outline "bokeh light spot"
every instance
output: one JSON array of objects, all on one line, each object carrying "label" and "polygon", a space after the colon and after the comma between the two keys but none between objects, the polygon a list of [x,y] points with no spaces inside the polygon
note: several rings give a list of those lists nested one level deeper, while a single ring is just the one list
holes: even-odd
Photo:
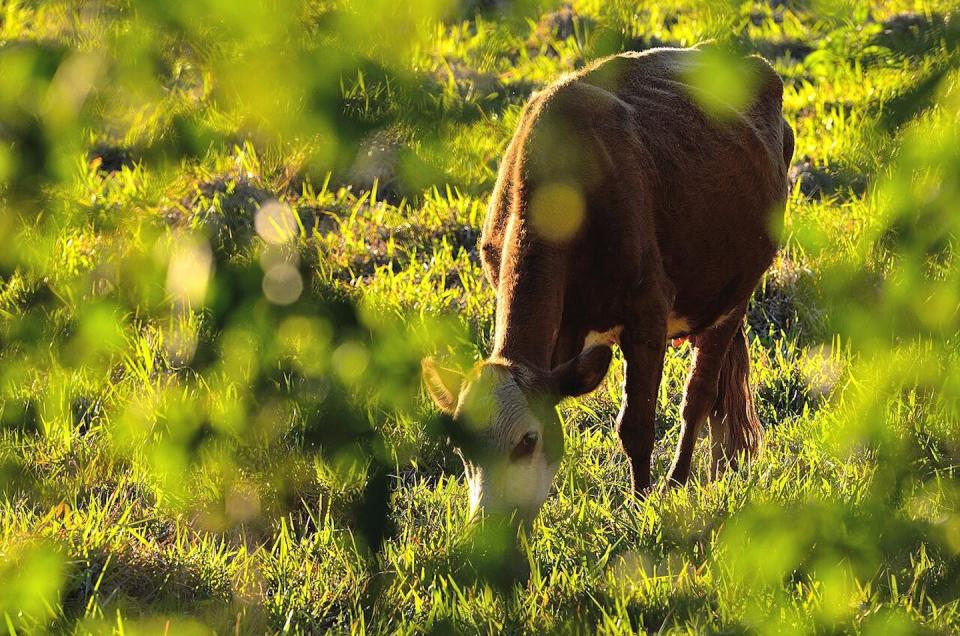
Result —
[{"label": "bokeh light spot", "polygon": [[751,67],[756,62],[752,62],[721,47],[711,45],[703,48],[697,61],[686,70],[684,79],[689,83],[691,95],[707,114],[717,119],[727,119],[746,108],[754,98],[757,86],[757,79]]},{"label": "bokeh light spot", "polygon": [[212,253],[208,243],[195,237],[184,236],[176,240],[169,262],[166,283],[166,289],[176,303],[186,306],[192,306],[201,304],[206,295],[213,267]]},{"label": "bokeh light spot", "polygon": [[363,344],[353,341],[348,341],[336,349],[332,355],[332,365],[339,376],[346,382],[350,383],[358,381],[363,375],[367,368],[369,361],[369,353]]},{"label": "bokeh light spot", "polygon": [[264,276],[262,287],[265,297],[271,302],[278,305],[288,305],[298,300],[303,290],[303,282],[299,271],[293,266],[286,264],[278,264],[270,268]]},{"label": "bokeh light spot", "polygon": [[289,206],[274,199],[265,202],[256,213],[254,221],[257,234],[268,244],[277,245],[285,243],[293,239],[299,232],[297,220]]},{"label": "bokeh light spot", "polygon": [[573,184],[565,182],[555,182],[540,187],[534,192],[530,206],[530,220],[537,233],[548,240],[559,243],[571,239],[581,226],[584,218],[585,210],[585,203],[580,189]]}]

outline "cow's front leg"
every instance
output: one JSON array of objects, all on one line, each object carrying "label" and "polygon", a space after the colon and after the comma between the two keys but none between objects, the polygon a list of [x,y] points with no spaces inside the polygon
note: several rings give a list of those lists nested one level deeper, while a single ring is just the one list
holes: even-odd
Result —
[{"label": "cow's front leg", "polygon": [[620,346],[626,365],[622,406],[617,421],[617,432],[623,449],[630,461],[633,487],[637,494],[645,493],[649,488],[651,481],[651,460],[655,439],[655,412],[665,350],[666,336],[665,317],[661,320],[647,316],[644,322],[646,328],[625,326],[620,339]]}]

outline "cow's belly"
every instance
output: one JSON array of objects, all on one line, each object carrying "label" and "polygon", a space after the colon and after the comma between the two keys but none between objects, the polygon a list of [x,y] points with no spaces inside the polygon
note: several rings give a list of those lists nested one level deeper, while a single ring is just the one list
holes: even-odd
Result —
[{"label": "cow's belly", "polygon": [[619,344],[619,338],[623,328],[621,324],[604,331],[589,331],[586,336],[581,351],[585,350],[596,345],[602,344],[609,345]]},{"label": "cow's belly", "polygon": [[[703,330],[717,325],[729,318],[730,312],[720,314],[709,324],[705,326],[695,326],[691,324],[689,319],[676,313],[671,312],[667,317],[666,334],[667,340],[679,337],[684,337]],[[593,346],[603,344],[610,346],[619,345],[620,335],[623,329],[622,324],[603,331],[592,330],[587,333],[580,351],[584,351]]]}]

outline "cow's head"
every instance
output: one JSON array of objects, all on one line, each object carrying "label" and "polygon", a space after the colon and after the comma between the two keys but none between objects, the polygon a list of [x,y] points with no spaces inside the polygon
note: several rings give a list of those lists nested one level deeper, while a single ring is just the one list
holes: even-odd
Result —
[{"label": "cow's head", "polygon": [[521,519],[531,520],[545,501],[563,453],[563,435],[555,406],[563,397],[580,395],[594,390],[602,380],[610,363],[612,352],[607,345],[597,345],[588,349],[575,358],[548,372],[505,360],[493,359],[477,364],[467,375],[437,366],[430,358],[423,361],[423,377],[429,393],[439,408],[456,420],[459,429],[466,431],[471,442],[457,449],[463,459],[469,488],[471,517],[480,511],[509,515],[516,512]]}]

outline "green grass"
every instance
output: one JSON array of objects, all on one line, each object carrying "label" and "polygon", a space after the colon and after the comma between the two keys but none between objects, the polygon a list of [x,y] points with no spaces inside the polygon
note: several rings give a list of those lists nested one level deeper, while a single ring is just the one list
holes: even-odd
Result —
[{"label": "green grass", "polygon": [[[196,15],[155,2],[88,5],[10,0],[0,7],[0,103],[0,326],[0,628],[13,633],[318,633],[540,633],[954,633],[960,630],[960,379],[957,240],[958,19],[951,2],[816,3],[573,2],[568,5],[463,3],[426,20],[436,3],[420,2],[407,14],[384,2],[237,3],[201,2]],[[620,403],[621,360],[595,394],[560,405],[568,447],[550,499],[516,552],[514,537],[466,524],[467,493],[447,433],[418,387],[418,357],[427,352],[468,364],[488,351],[495,299],[482,274],[476,244],[500,157],[531,92],[605,54],[655,45],[691,45],[712,37],[767,56],[785,79],[784,114],[798,135],[782,250],[749,310],[752,373],[767,442],[760,461],[711,483],[706,480],[706,444],[700,443],[691,485],[634,499],[612,426]],[[654,474],[662,480],[675,447],[689,348],[668,349],[660,397]],[[280,262],[304,286],[300,301],[282,308],[262,299],[262,273]],[[273,229],[290,239],[271,246],[258,235],[257,212],[272,199],[283,204]],[[171,263],[181,263],[184,281],[169,278]]]}]

